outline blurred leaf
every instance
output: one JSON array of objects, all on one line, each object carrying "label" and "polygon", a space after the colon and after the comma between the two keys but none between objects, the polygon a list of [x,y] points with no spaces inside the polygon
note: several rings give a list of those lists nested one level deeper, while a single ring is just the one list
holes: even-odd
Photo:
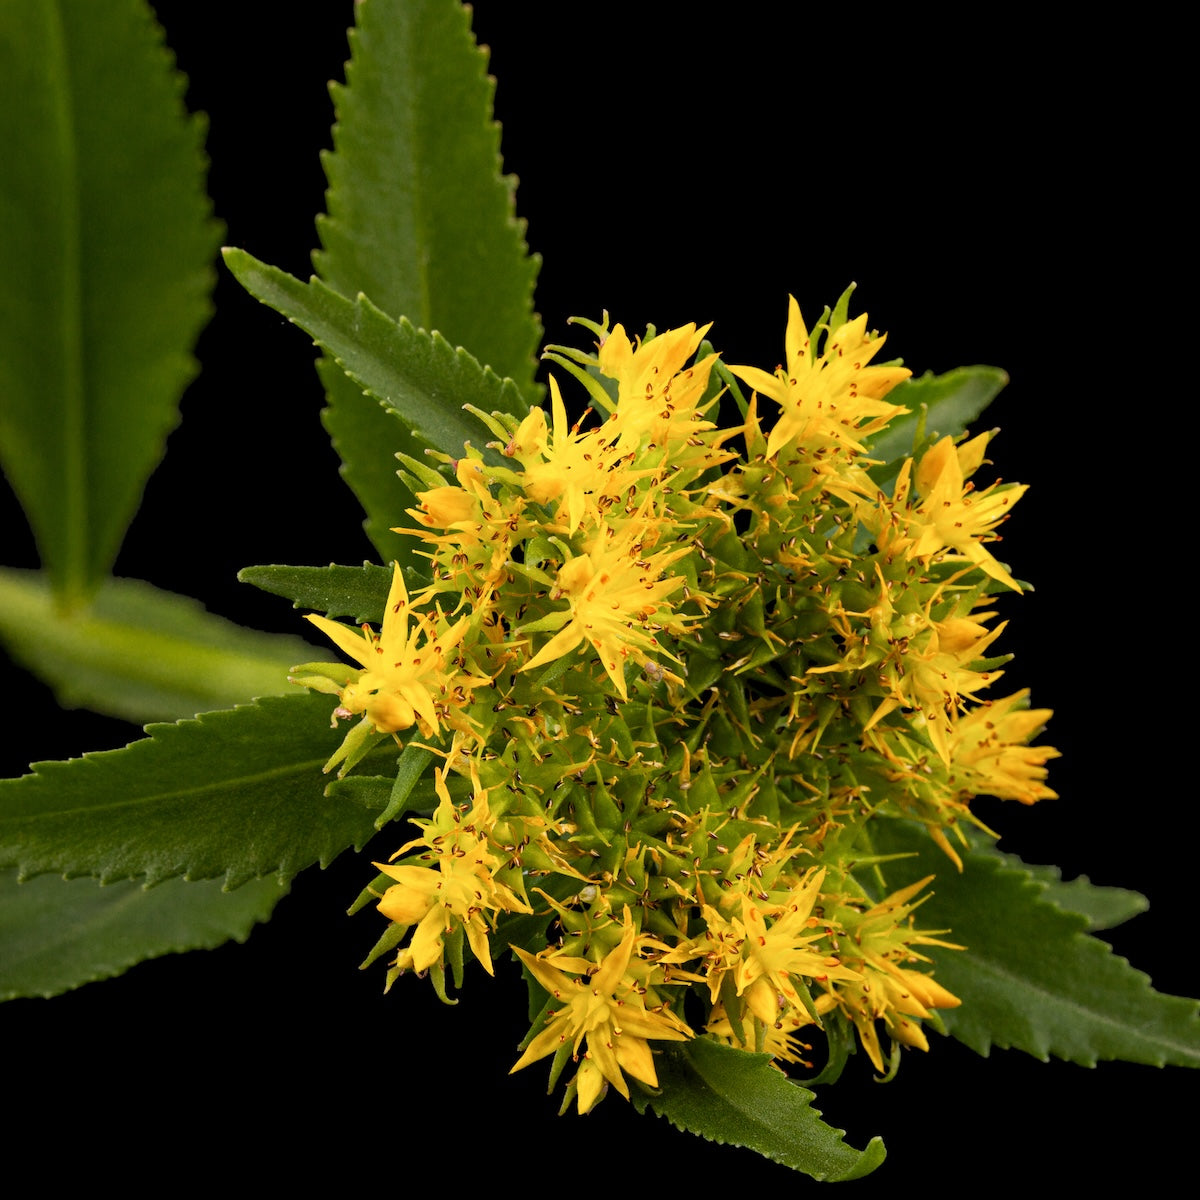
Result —
[{"label": "blurred leaf", "polygon": [[185,115],[183,83],[144,0],[41,0],[6,4],[0,32],[0,268],[0,460],[26,510],[61,607],[76,607],[86,601],[107,574],[169,432],[178,421],[177,400],[197,369],[189,350],[210,312],[211,262],[220,235],[203,188],[203,121]]},{"label": "blurred leaf", "polygon": [[[491,118],[494,83],[486,74],[486,52],[475,45],[469,29],[469,10],[454,0],[367,0],[357,6],[346,86],[331,85],[336,112],[333,151],[324,155],[329,216],[317,218],[323,249],[313,256],[319,277],[350,300],[363,293],[392,318],[406,317],[421,330],[438,331],[453,345],[462,346],[501,376],[511,377],[526,404],[541,402],[533,376],[541,329],[531,305],[539,260],[528,255],[523,224],[515,218],[515,179],[501,175],[498,127]],[[420,447],[337,371],[321,365],[329,400],[325,423],[343,460],[343,474],[368,513],[366,529],[385,560],[409,561],[414,544],[389,532],[413,500],[395,474],[391,452],[420,453]]]},{"label": "blurred leaf", "polygon": [[1058,907],[1043,896],[1043,886],[1026,870],[1008,864],[990,852],[964,851],[962,873],[947,869],[944,857],[921,827],[897,820],[881,821],[872,841],[877,852],[913,854],[885,868],[889,887],[898,887],[932,873],[937,877],[920,912],[924,928],[949,929],[951,939],[968,947],[963,952],[928,946],[937,980],[962,1000],[961,1007],[939,1012],[948,1032],[984,1056],[993,1045],[1020,1048],[1043,1060],[1052,1055],[1091,1067],[1104,1058],[1156,1065],[1200,1066],[1200,1002],[1154,992],[1147,976],[1113,953],[1107,944],[1085,933],[1087,917]]},{"label": "blurred leaf", "polygon": [[521,410],[521,398],[511,380],[503,380],[462,349],[455,350],[439,333],[429,334],[415,328],[406,318],[395,322],[363,295],[351,302],[315,279],[306,284],[238,249],[224,250],[226,264],[247,290],[308,332],[360,387],[371,392],[391,415],[410,429],[423,443],[459,458],[467,441],[482,442],[492,437],[486,427],[461,409],[468,403],[488,412],[499,410],[516,415]]},{"label": "blurred leaf", "polygon": [[[327,567],[264,566],[248,567],[239,572],[238,579],[270,593],[292,600],[294,608],[315,612],[333,618],[350,618],[356,623],[368,622],[380,624],[385,609],[393,575],[392,568],[365,563],[360,567],[331,565]],[[416,584],[415,576],[408,575],[405,583]]]},{"label": "blurred leaf", "polygon": [[0,634],[13,658],[53,687],[62,707],[83,707],[138,723],[150,720],[173,720],[215,708],[227,708],[263,695],[281,695],[295,690],[286,680],[290,666],[313,659],[313,648],[301,639],[248,630],[208,612],[195,600],[163,591],[141,581],[108,579],[91,607],[77,616],[55,616],[48,582],[42,572],[0,569]]},{"label": "blurred leaf", "polygon": [[[206,713],[194,720],[148,726],[149,737],[122,748],[67,761],[34,764],[34,773],[0,782],[0,866],[17,866],[23,878],[48,872],[69,876],[93,875],[105,882],[134,878],[152,884],[179,876],[194,880],[222,877],[230,888],[272,873],[284,882],[315,862],[323,866],[348,847],[360,848],[374,832],[377,810],[356,800],[363,793],[329,789],[322,765],[339,745],[345,730],[330,728],[332,697],[298,692],[286,698],[269,698],[231,711]],[[393,770],[399,751],[390,737],[366,757],[365,768]]]},{"label": "blurred leaf", "polygon": [[175,878],[149,890],[133,879],[104,886],[88,876],[67,881],[49,874],[19,884],[15,870],[0,871],[0,1000],[35,996],[50,997],[87,983],[117,975],[145,959],[176,952],[214,947],[232,939],[243,943],[256,923],[267,920],[277,903],[289,890],[273,878],[252,881],[231,892],[224,891],[219,881],[188,882]]},{"label": "blurred leaf", "polygon": [[719,1043],[705,1036],[679,1044],[668,1044],[656,1058],[660,1092],[649,1094],[637,1087],[631,1089],[631,1099],[641,1113],[649,1106],[678,1128],[719,1143],[747,1147],[775,1161],[819,1180],[836,1181],[856,1179],[871,1173],[883,1162],[887,1152],[878,1136],[862,1152],[844,1143],[842,1132],[825,1124],[812,1104],[814,1093],[792,1082],[772,1066],[767,1054],[751,1054]]}]

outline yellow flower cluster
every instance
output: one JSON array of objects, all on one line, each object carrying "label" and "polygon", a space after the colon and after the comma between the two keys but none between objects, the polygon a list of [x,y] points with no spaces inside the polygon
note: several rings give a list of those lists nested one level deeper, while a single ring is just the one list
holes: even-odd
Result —
[{"label": "yellow flower cluster", "polygon": [[[621,326],[593,325],[595,352],[552,346],[547,356],[584,385],[590,408],[572,422],[558,379],[550,378],[550,408],[518,417],[477,413],[496,440],[435,468],[402,456],[423,573],[408,585],[397,565],[379,632],[310,617],[359,667],[315,663],[296,670],[295,681],[338,696],[333,719],[359,719],[327,766],[345,773],[388,736],[437,754],[436,809],[383,872],[370,894],[390,924],[376,952],[393,954],[391,974],[461,972],[463,940],[490,974],[495,950],[511,946],[541,1007],[514,1070],[552,1056],[552,1082],[570,1059],[578,1065],[567,1092],[587,1112],[610,1087],[657,1086],[655,1054],[698,1035],[801,1063],[814,1033],[838,1022],[880,1073],[894,1071],[901,1047],[927,1048],[923,1024],[959,1001],[933,979],[922,947],[950,947],[943,932],[917,928],[915,912],[930,879],[898,883],[872,850],[877,821],[919,821],[957,867],[980,793],[1031,803],[1054,794],[1044,783],[1052,748],[1029,745],[1050,713],[1028,707],[1024,690],[993,701],[984,693],[1002,676],[995,594],[1022,589],[989,548],[1022,486],[974,486],[989,438],[926,437],[903,401],[907,368],[874,362],[886,340],[846,313],[847,296],[810,331],[791,300],[782,368],[723,367],[694,324],[633,342]],[[913,453],[890,465],[871,458],[874,439],[911,419]]]}]

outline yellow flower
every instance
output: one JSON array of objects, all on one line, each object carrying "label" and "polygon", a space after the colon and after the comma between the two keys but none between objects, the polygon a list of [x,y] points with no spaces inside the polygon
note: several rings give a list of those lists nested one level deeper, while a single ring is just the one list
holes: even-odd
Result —
[{"label": "yellow flower", "polygon": [[553,507],[559,521],[565,514],[568,533],[574,533],[587,517],[590,524],[597,524],[604,509],[622,495],[640,474],[629,470],[630,454],[620,455],[611,441],[596,429],[581,432],[578,424],[570,427],[557,381],[551,376],[550,384],[553,431],[549,439],[545,436],[543,416],[539,422],[534,410],[518,430],[513,440],[511,454],[519,458],[525,468],[522,483],[525,495],[536,503]]},{"label": "yellow flower", "polygon": [[711,325],[698,328],[693,323],[665,332],[634,348],[622,325],[617,325],[600,345],[597,362],[602,373],[618,382],[617,408],[604,427],[605,435],[614,441],[619,453],[637,452],[639,464],[653,454],[654,461],[670,463],[672,467],[708,466],[730,459],[731,454],[712,454],[699,436],[716,428],[696,409],[704,395],[717,355],[709,355],[689,368],[684,365],[693,356]]},{"label": "yellow flower", "polygon": [[855,1024],[860,1041],[878,1072],[885,1073],[884,1061],[875,1022],[880,1019],[894,1042],[927,1051],[928,1042],[918,1021],[932,1016],[931,1009],[958,1007],[961,1001],[927,974],[908,967],[909,962],[929,961],[912,948],[918,945],[934,945],[952,949],[963,948],[912,928],[911,915],[916,906],[908,902],[935,877],[930,876],[895,892],[860,914],[844,906],[837,913],[847,932],[838,953],[858,971],[852,980],[829,980],[826,993],[816,1004],[822,1014],[838,1008]]},{"label": "yellow flower", "polygon": [[552,1013],[544,1029],[534,1037],[510,1072],[514,1072],[569,1045],[576,1060],[585,1041],[587,1046],[576,1079],[578,1112],[587,1113],[600,1098],[605,1083],[611,1083],[627,1100],[630,1094],[623,1072],[654,1088],[659,1085],[648,1040],[686,1040],[693,1035],[691,1029],[664,1005],[646,1008],[646,989],[629,969],[639,935],[625,906],[621,942],[598,964],[579,957],[545,953],[536,956],[512,947],[535,979],[561,1006]]},{"label": "yellow flower", "polygon": [[867,365],[885,343],[886,335],[874,337],[866,332],[866,313],[829,331],[819,358],[815,347],[823,326],[810,335],[794,297],[789,297],[789,317],[785,339],[787,366],[778,368],[774,376],[752,366],[730,366],[730,370],[756,391],[775,400],[783,409],[768,439],[766,458],[771,459],[795,441],[812,454],[840,448],[852,457],[863,451],[862,439],[884,427],[893,416],[908,410],[881,399],[897,384],[912,375],[906,367]]},{"label": "yellow flower", "polygon": [[503,503],[492,496],[479,461],[465,456],[456,465],[457,485],[446,485],[416,494],[421,508],[406,510],[424,529],[397,528],[392,531],[414,535],[436,548],[429,556],[433,562],[433,584],[417,596],[422,600],[439,592],[454,591],[461,593],[458,607],[468,606],[477,611],[491,602],[495,588],[506,576],[506,564],[523,527],[521,515],[524,503],[521,497],[510,497]]},{"label": "yellow flower", "polygon": [[879,530],[881,548],[902,550],[909,559],[920,558],[930,562],[949,551],[983,570],[988,576],[1019,592],[1019,584],[982,544],[1001,539],[993,532],[1027,490],[1026,485],[1003,485],[996,483],[976,494],[968,477],[980,466],[990,434],[985,433],[956,448],[951,437],[943,438],[925,453],[915,471],[915,489],[921,499],[915,504],[911,496],[914,474],[911,460],[905,461],[897,481],[888,524]]},{"label": "yellow flower", "polygon": [[607,529],[594,540],[588,553],[568,560],[558,572],[552,598],[566,597],[570,604],[570,612],[554,614],[535,623],[537,630],[565,626],[520,669],[528,671],[569,653],[586,641],[592,645],[622,699],[628,698],[623,667],[628,657],[643,665],[659,647],[654,634],[664,629],[677,634],[687,631],[688,623],[673,612],[667,598],[685,584],[682,576],[661,577],[669,565],[688,552],[688,547],[642,556],[642,539],[655,536],[653,525],[644,512],[627,522],[620,533]]},{"label": "yellow flower", "polygon": [[793,887],[783,904],[775,905],[759,901],[742,892],[740,918],[725,919],[712,907],[703,908],[709,946],[706,956],[710,994],[715,1002],[725,975],[732,970],[737,994],[754,1017],[771,1028],[787,1013],[807,1010],[808,1004],[796,985],[804,980],[858,979],[856,972],[846,970],[821,942],[828,934],[825,925],[812,914],[826,871],[815,868]]},{"label": "yellow flower", "polygon": [[925,613],[926,627],[889,658],[880,674],[880,682],[892,692],[878,706],[864,728],[864,734],[891,712],[901,707],[919,710],[924,717],[931,742],[943,761],[950,762],[948,739],[953,714],[964,706],[964,699],[977,700],[976,691],[992,684],[1005,673],[1000,669],[976,670],[971,666],[1002,633],[1007,621],[989,631],[981,622],[996,615],[990,612],[977,614],[977,618],[950,617],[943,621],[933,621]]},{"label": "yellow flower", "polygon": [[414,613],[411,629],[409,599],[399,564],[394,564],[393,578],[381,630],[377,635],[364,623],[361,634],[324,617],[310,613],[306,618],[324,632],[343,652],[360,663],[363,669],[341,688],[312,676],[296,677],[296,681],[317,689],[339,693],[342,701],[333,716],[346,718],[361,712],[380,733],[395,733],[417,724],[426,737],[440,733],[440,722],[449,708],[467,704],[471,689],[491,681],[458,671],[450,656],[466,634],[470,618],[464,618],[451,628],[437,628],[439,623],[420,613]]},{"label": "yellow flower", "polygon": [[461,925],[474,954],[490,975],[493,971],[485,915],[499,911],[531,913],[528,903],[495,878],[504,861],[488,841],[493,822],[489,809],[488,794],[475,776],[475,804],[465,816],[455,808],[445,784],[445,770],[435,771],[435,787],[441,799],[432,821],[416,822],[425,829],[424,835],[401,848],[396,857],[419,845],[428,848],[418,859],[433,863],[432,868],[407,862],[396,865],[374,864],[395,882],[378,902],[378,910],[398,925],[418,925],[409,946],[400,952],[393,966],[401,970],[424,971],[442,960],[445,935]]},{"label": "yellow flower", "polygon": [[1051,715],[1051,710],[1027,708],[1028,688],[1006,698],[983,704],[967,712],[956,721],[949,737],[950,782],[971,795],[985,794],[1030,804],[1040,799],[1056,798],[1057,794],[1043,783],[1047,775],[1046,762],[1060,754],[1050,746],[1029,746],[1024,744],[1040,732]]},{"label": "yellow flower", "polygon": [[[812,1025],[811,1017],[802,1012],[794,1012],[779,1018],[774,1024],[753,1026],[742,1023],[743,1037],[739,1037],[723,1005],[717,1003],[705,1028],[705,1032],[736,1048],[770,1055],[772,1059],[779,1059],[811,1069],[813,1064],[803,1056],[812,1049],[811,1045],[800,1040],[797,1034],[801,1030]],[[761,1033],[761,1046],[758,1038]]]}]

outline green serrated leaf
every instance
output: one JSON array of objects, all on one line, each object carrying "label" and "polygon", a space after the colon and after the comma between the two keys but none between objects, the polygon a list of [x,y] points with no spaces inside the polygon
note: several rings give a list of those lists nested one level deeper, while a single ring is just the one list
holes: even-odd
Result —
[{"label": "green serrated leaf", "polygon": [[528,255],[523,224],[515,216],[515,179],[501,175],[499,128],[492,119],[494,82],[486,72],[487,56],[470,35],[470,11],[454,0],[365,0],[357,6],[345,86],[330,86],[335,105],[334,150],[322,156],[328,180],[328,216],[317,218],[323,249],[313,256],[318,275],[348,299],[365,292],[384,312],[445,336],[451,344],[463,346],[502,377],[511,377],[527,404],[540,402],[533,371],[542,329],[531,308],[539,260]]},{"label": "green serrated leaf", "polygon": [[879,435],[867,443],[869,456],[887,463],[909,456],[914,448],[914,439],[923,416],[926,435],[957,436],[965,431],[1008,383],[1008,375],[999,368],[981,365],[957,368],[939,376],[927,371],[922,377],[906,380],[888,393],[887,401],[910,409],[909,414],[893,419]]},{"label": "green serrated leaf", "polygon": [[[339,363],[345,373],[373,395],[423,442],[453,456],[462,456],[464,443],[486,440],[489,431],[461,409],[468,403],[487,411],[500,410],[522,416],[523,401],[513,382],[501,379],[462,349],[455,350],[441,335],[416,329],[405,317],[395,322],[363,295],[350,302],[317,279],[306,284],[240,250],[226,249],[223,256],[231,271],[250,292],[308,332]],[[375,446],[375,453],[388,455],[385,447]]]},{"label": "green serrated leaf", "polygon": [[48,0],[5,6],[0,39],[0,263],[0,460],[26,510],[61,607],[77,607],[87,600],[106,575],[177,415],[178,398],[197,369],[190,350],[210,311],[212,258],[220,237],[204,192],[203,123],[183,111],[183,83],[144,0]]},{"label": "green serrated leaf", "polygon": [[[385,609],[393,573],[390,567],[365,563],[360,567],[331,565],[327,567],[261,566],[244,568],[238,575],[238,579],[268,592],[292,600],[294,608],[320,613],[331,618],[349,618],[358,623],[366,622],[379,623]],[[406,585],[416,587],[419,581],[414,573],[406,571]]]},{"label": "green serrated leaf", "polygon": [[1084,916],[1089,931],[1094,932],[1113,929],[1149,908],[1149,901],[1142,894],[1132,890],[1109,886],[1094,885],[1086,875],[1070,881],[1048,880],[1042,897],[1063,909]]},{"label": "green serrated leaf", "polygon": [[259,696],[288,693],[287,672],[292,665],[313,658],[313,648],[300,639],[251,631],[207,612],[196,600],[159,590],[142,581],[108,579],[91,606],[77,615],[56,615],[49,582],[42,572],[0,569],[0,635],[15,660],[52,686],[62,707],[83,707],[138,723],[187,717],[215,708],[226,708]]},{"label": "green serrated leaf", "polygon": [[362,528],[384,562],[398,561],[406,571],[416,565],[417,540],[392,531],[406,521],[406,510],[416,506],[417,500],[398,473],[397,453],[419,456],[425,453],[426,444],[418,439],[393,410],[381,405],[374,396],[364,392],[332,358],[323,357],[315,364],[325,390],[327,403],[320,417],[341,461],[339,472],[356,497],[366,514]]},{"label": "green serrated leaf", "polygon": [[1085,931],[1087,919],[1044,898],[1043,885],[1028,872],[984,851],[964,852],[962,874],[947,869],[945,859],[921,826],[893,820],[881,822],[873,840],[877,852],[915,855],[885,866],[890,888],[936,873],[931,895],[921,908],[922,926],[948,929],[965,952],[929,947],[938,981],[962,1000],[961,1007],[941,1013],[948,1032],[984,1056],[992,1046],[1020,1048],[1044,1060],[1052,1055],[1091,1067],[1104,1058],[1157,1065],[1200,1066],[1200,1002],[1154,992],[1147,977]]},{"label": "green serrated leaf", "polygon": [[650,1094],[638,1088],[631,1089],[631,1099],[641,1113],[649,1106],[679,1128],[718,1143],[745,1146],[775,1161],[822,1181],[852,1180],[871,1173],[885,1160],[886,1151],[880,1137],[873,1138],[864,1151],[857,1151],[843,1142],[843,1133],[824,1123],[812,1105],[815,1095],[771,1067],[769,1055],[748,1053],[703,1037],[667,1047],[655,1058],[660,1091]]},{"label": "green serrated leaf", "polygon": [[1150,903],[1141,893],[1127,889],[1092,884],[1087,875],[1065,882],[1058,867],[1025,863],[1017,856],[1000,852],[990,841],[968,834],[974,848],[979,852],[991,854],[1015,869],[1027,871],[1032,879],[1043,885],[1042,898],[1065,910],[1084,916],[1090,932],[1112,929],[1148,909]]},{"label": "green serrated leaf", "polygon": [[[324,866],[347,847],[360,847],[373,835],[376,813],[345,792],[327,792],[322,766],[342,740],[342,731],[330,728],[331,700],[327,696],[299,693],[177,723],[148,726],[149,737],[124,748],[66,761],[35,764],[33,774],[0,782],[0,867],[17,866],[23,878],[51,871],[65,876],[93,875],[105,882],[142,877],[151,884],[179,876],[194,880],[224,877],[229,888],[272,873],[284,882],[315,862]],[[396,745],[389,739],[368,756],[368,764],[385,771],[396,761]]]},{"label": "green serrated leaf", "polygon": [[277,902],[289,891],[274,878],[255,880],[232,892],[223,890],[219,881],[189,882],[176,878],[149,890],[134,879],[105,886],[90,877],[66,880],[48,874],[20,884],[15,870],[0,871],[0,1000],[35,996],[50,997],[91,982],[118,975],[140,961],[170,953],[215,947],[228,940],[245,941],[255,924],[267,920]]}]

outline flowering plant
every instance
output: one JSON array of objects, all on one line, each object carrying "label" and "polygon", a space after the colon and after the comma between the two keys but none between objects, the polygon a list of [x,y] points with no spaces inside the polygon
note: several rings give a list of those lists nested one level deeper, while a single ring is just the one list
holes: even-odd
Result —
[{"label": "flowering plant", "polygon": [[[820,1179],[855,1179],[881,1164],[882,1141],[854,1150],[813,1108],[815,1091],[865,1063],[882,1080],[943,1032],[984,1053],[995,1043],[1092,1064],[1100,1057],[1195,1066],[1199,1052],[1195,1003],[1159,994],[1090,934],[1139,911],[1140,897],[1031,869],[997,849],[976,797],[1033,803],[1052,797],[1041,730],[1050,714],[1006,681],[999,606],[1026,589],[997,534],[1025,487],[989,478],[991,432],[968,432],[1004,379],[988,367],[913,378],[844,294],[815,320],[789,301],[776,368],[728,362],[697,324],[635,335],[606,315],[547,348],[549,409],[534,376],[533,268],[497,164],[487,82],[462,9],[448,0],[363,0],[328,173],[331,185],[316,278],[306,284],[235,249],[224,260],[246,289],[307,331],[322,349],[328,426],[382,561],[356,566],[246,568],[241,578],[300,607],[340,657],[218,626],[172,599],[106,577],[146,467],[93,483],[131,402],[19,370],[21,405],[0,448],[44,550],[45,577],[5,572],[3,602],[16,650],[72,697],[125,714],[177,718],[126,749],[48,765],[0,787],[9,941],[7,997],[61,992],[168,950],[242,936],[270,911],[295,873],[380,833],[389,840],[352,910],[372,910],[385,986],[397,992],[424,976],[441,1000],[510,959],[528,988],[530,1021],[511,1071],[546,1061],[564,1107],[589,1114],[612,1092],[693,1132],[747,1147]],[[203,314],[196,283],[214,239],[194,190],[181,186],[160,226],[189,235],[164,251],[189,269],[142,303],[177,317],[158,348],[159,392],[171,396],[187,374],[177,361]],[[33,436],[53,392],[94,444],[63,446],[64,502]],[[443,78],[425,128],[398,130],[384,120],[421,88],[405,70],[416,44]],[[85,953],[29,953],[30,932],[69,912],[92,927]],[[438,201],[421,230],[393,224],[389,168]],[[163,680],[131,679],[125,647],[159,637]],[[129,53],[168,94],[173,86],[141,27]],[[81,11],[64,57],[82,64],[98,39]],[[196,133],[172,129],[186,175]],[[92,509],[102,536],[82,538],[80,523]],[[220,696],[180,692],[199,678]]]}]

